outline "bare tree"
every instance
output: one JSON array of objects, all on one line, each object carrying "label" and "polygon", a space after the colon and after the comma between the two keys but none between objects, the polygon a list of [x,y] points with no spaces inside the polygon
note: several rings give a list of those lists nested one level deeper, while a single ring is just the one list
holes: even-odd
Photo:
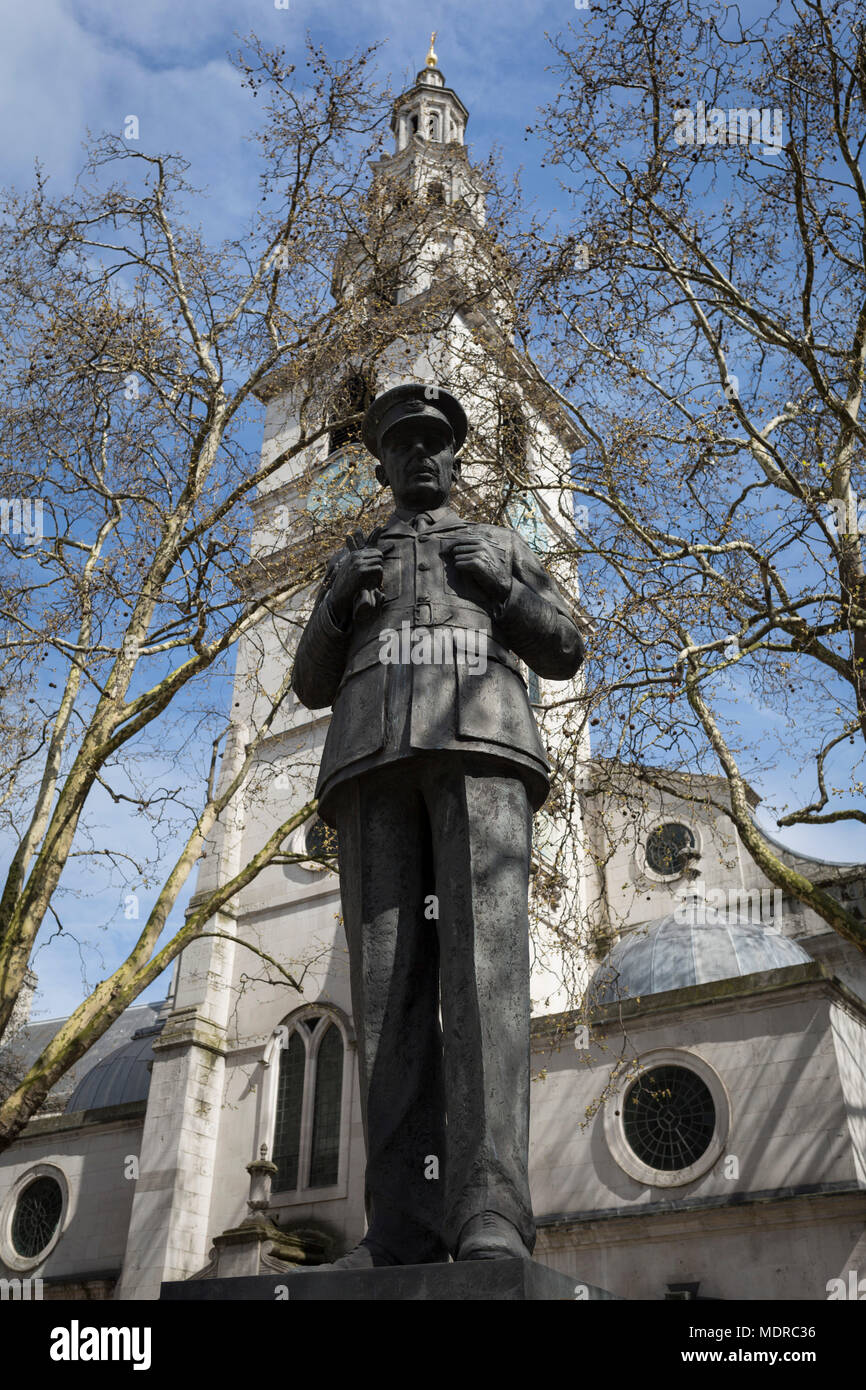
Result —
[{"label": "bare tree", "polygon": [[756,822],[750,782],[793,752],[814,785],[777,815],[780,826],[864,823],[862,759],[866,720],[866,618],[863,385],[866,374],[866,190],[862,161],[866,129],[866,39],[861,8],[854,3],[795,0],[751,21],[740,8],[667,0],[607,5],[601,30],[579,23],[555,44],[563,85],[540,126],[573,211],[566,231],[555,214],[510,232],[512,252],[524,275],[516,322],[529,370],[552,381],[583,440],[563,484],[563,506],[552,524],[579,560],[585,603],[598,618],[583,720],[594,726],[594,782],[587,796],[619,796],[624,779],[707,805],[731,820],[760,870],[862,950],[866,945],[866,922],[845,899],[844,874],[811,874],[792,864]]},{"label": "bare tree", "polygon": [[[96,142],[74,194],[53,199],[40,172],[31,192],[7,195],[0,230],[0,363],[5,385],[0,421],[3,514],[0,587],[4,636],[0,714],[9,756],[0,776],[0,822],[15,848],[0,898],[0,1035],[13,1009],[41,929],[73,930],[66,912],[71,868],[105,869],[112,894],[147,885],[154,899],[122,964],[93,988],[0,1105],[0,1149],[12,1141],[60,1077],[194,938],[220,932],[218,911],[268,865],[317,857],[289,849],[289,836],[315,812],[308,767],[299,761],[287,789],[263,742],[287,719],[294,642],[305,605],[347,529],[374,524],[384,504],[358,440],[362,415],[382,362],[443,334],[457,313],[483,312],[510,273],[493,228],[485,233],[463,200],[451,207],[394,179],[368,177],[368,161],[381,150],[390,100],[371,75],[372,49],[335,63],[310,44],[305,76],[253,37],[235,61],[245,83],[267,106],[260,136],[261,203],[243,235],[211,247],[195,219],[201,195],[187,183],[183,159],[144,153],[111,136]],[[228,852],[239,798],[287,808],[245,864]],[[179,931],[168,920],[195,864],[209,853],[221,857],[217,888],[197,896]],[[296,427],[260,454],[263,402],[283,396]],[[300,989],[305,964],[274,959],[252,938],[243,940],[270,979]],[[143,851],[100,823],[107,804],[125,811],[149,846]],[[238,692],[252,723],[226,708],[235,652],[243,648],[244,686]],[[472,238],[471,273],[456,275],[453,247]],[[272,664],[274,631],[285,660]],[[497,203],[493,165],[485,191]]]},{"label": "bare tree", "polygon": [[[154,888],[153,902],[124,961],[91,991],[0,1105],[0,1148],[8,1145],[65,1072],[193,938],[213,928],[218,909],[269,864],[287,858],[286,838],[316,807],[301,791],[276,829],[171,931],[168,918],[198,858],[224,836],[239,787],[269,795],[268,777],[256,768],[257,751],[288,702],[294,613],[334,546],[340,518],[317,515],[298,535],[287,524],[268,552],[247,558],[253,500],[288,461],[361,418],[356,403],[334,402],[336,368],[393,335],[387,304],[333,297],[330,270],[352,226],[365,225],[365,165],[379,147],[387,102],[370,74],[370,50],[335,63],[311,46],[305,75],[254,39],[236,61],[244,81],[268,105],[261,140],[261,204],[242,236],[212,247],[195,221],[196,201],[182,158],[147,154],[111,136],[97,142],[73,194],[54,198],[41,172],[31,192],[6,194],[0,231],[0,361],[4,390],[0,421],[2,668],[2,818],[14,850],[0,896],[0,1035],[10,1017],[41,928],[72,929],[62,907],[71,868],[108,866],[114,886]],[[252,669],[259,699],[256,727],[239,740],[226,704],[232,652],[267,618],[284,624],[287,656],[277,682]],[[261,399],[276,381],[294,392],[301,427],[288,446],[260,459]],[[99,825],[106,801],[131,815],[151,846],[139,852]],[[299,988],[302,976],[286,962],[264,958],[276,977]]]}]

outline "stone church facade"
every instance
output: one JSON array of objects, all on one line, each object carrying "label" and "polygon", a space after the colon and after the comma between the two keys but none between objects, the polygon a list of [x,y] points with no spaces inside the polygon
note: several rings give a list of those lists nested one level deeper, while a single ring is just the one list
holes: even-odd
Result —
[{"label": "stone church facade", "polygon": [[[646,789],[625,766],[604,770],[604,793],[583,798],[560,910],[594,921],[598,950],[582,957],[567,983],[554,922],[540,918],[534,945],[531,1182],[538,1232],[536,1258],[575,1279],[625,1298],[824,1299],[836,1279],[866,1278],[866,961],[811,912],[780,897],[753,864],[728,819],[693,797],[695,778],[671,773],[665,794]],[[277,1270],[327,1259],[354,1246],[364,1233],[364,1151],[347,961],[336,873],[309,860],[271,866],[218,915],[219,936],[198,940],[177,960],[166,1000],[130,1007],[0,1161],[0,1279],[41,1280],[46,1297],[157,1299],[162,1281]],[[384,354],[369,388],[378,392],[405,380],[451,382],[455,357],[475,363],[475,383],[464,403],[471,418],[497,408],[496,390],[485,360],[496,338],[498,364],[511,361],[536,495],[555,513],[561,500],[554,485],[579,441],[552,396],[523,378],[504,324],[489,311],[454,315],[445,331]],[[483,219],[483,183],[468,161],[464,141],[468,112],[432,59],[394,106],[394,152],[376,163],[374,178],[398,178],[420,195]],[[199,895],[230,876],[314,785],[329,714],[292,704],[260,751],[270,794],[237,802],[199,868]],[[249,730],[261,716],[259,689],[290,659],[294,615],[276,615],[240,649],[233,699],[233,732],[220,775],[229,777]],[[274,474],[256,503],[253,556],[279,551],[279,521],[305,505],[301,481],[311,467],[336,477],[342,442],[333,439]],[[266,387],[265,457],[298,436],[297,388],[275,380]],[[863,881],[852,866],[818,864],[779,846],[779,853],[864,909]],[[29,1023],[19,1015],[8,1051],[34,1057],[60,1021]],[[274,982],[243,943],[252,942],[303,976],[302,995]],[[549,744],[559,736],[554,715],[543,716],[545,684],[524,673]],[[292,852],[321,849],[322,825],[315,818],[292,836]],[[436,270],[421,267],[416,282],[394,291],[396,304],[425,293]],[[360,276],[357,254],[349,246],[335,272],[347,282]],[[602,771],[585,748],[585,790]],[[570,1007],[587,990],[593,1013]],[[574,596],[577,577],[556,575]],[[447,250],[460,263],[452,229]]]}]

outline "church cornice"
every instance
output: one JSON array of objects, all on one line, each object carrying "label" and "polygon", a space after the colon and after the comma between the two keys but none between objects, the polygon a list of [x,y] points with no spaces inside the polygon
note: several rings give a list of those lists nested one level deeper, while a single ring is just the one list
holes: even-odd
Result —
[{"label": "church cornice", "polygon": [[832,1206],[834,1219],[862,1218],[866,1209],[866,1191],[855,1182],[837,1181],[734,1193],[729,1196],[702,1196],[642,1203],[638,1210],[632,1206],[536,1215],[536,1225],[544,1246],[552,1249],[564,1243],[571,1250],[576,1240],[581,1247],[599,1243],[608,1246],[620,1240],[629,1244],[643,1236],[658,1239],[704,1235],[711,1229],[729,1234],[737,1228],[766,1229],[772,1226],[800,1225],[827,1221],[827,1204]]},{"label": "church cornice", "polygon": [[15,1141],[16,1145],[48,1136],[86,1128],[89,1132],[97,1128],[104,1132],[140,1128],[146,1113],[147,1100],[140,1100],[111,1106],[72,1112],[58,1112],[37,1116],[30,1120],[25,1128]]},{"label": "church cornice", "polygon": [[[392,344],[424,331],[423,314],[430,301],[435,301],[439,311],[447,302],[451,312],[459,314],[477,342],[494,357],[500,353],[505,370],[562,445],[572,453],[583,446],[585,441],[551,388],[541,381],[525,356],[514,345],[498,322],[484,305],[471,302],[471,297],[458,273],[452,271],[437,279],[434,284],[394,307],[394,329],[382,345],[383,352]],[[285,364],[259,383],[256,396],[265,403],[297,386],[304,378],[297,364]],[[409,320],[416,315],[419,321],[414,328]]]},{"label": "church cornice", "polygon": [[550,427],[560,443],[572,453],[584,445],[585,440],[549,386],[540,380],[526,358],[508,338],[498,321],[482,305],[464,312],[463,318],[478,342],[489,351],[495,343],[495,351],[505,354],[514,384],[519,385],[526,399]]},{"label": "church cornice", "polygon": [[461,142],[451,141],[446,143],[429,141],[417,134],[412,136],[404,148],[371,161],[369,166],[376,179],[391,177],[416,162],[427,162],[432,166],[443,163],[459,165],[470,172],[479,192],[485,192],[491,185],[471,163],[466,147]]},{"label": "church cornice", "polygon": [[851,1014],[861,1023],[866,1023],[866,1003],[820,961],[811,961],[767,971],[707,982],[619,1001],[594,1009],[588,1021],[584,1009],[533,1018],[531,1029],[533,1052],[547,1053],[551,1044],[567,1047],[576,1028],[589,1025],[590,1037],[622,1032],[625,1024],[633,1031],[642,1026],[658,1028],[661,1015],[668,1024],[681,1012],[702,1008],[708,1015],[755,1012],[803,998],[822,998]]},{"label": "church cornice", "polygon": [[[608,780],[596,790],[611,795],[625,793],[642,785],[650,785],[661,794],[695,801],[695,789],[706,788],[729,795],[729,785],[726,777],[716,774],[695,773],[670,769],[660,765],[644,764],[597,756],[592,759],[590,770],[594,767]],[[754,810],[763,800],[751,785],[744,781],[745,794],[749,805]],[[699,806],[705,803],[699,800],[694,803]]]},{"label": "church cornice", "polygon": [[464,122],[468,122],[470,113],[454,90],[446,85],[434,86],[428,82],[416,80],[415,84],[397,97],[394,103],[391,121],[391,128],[392,132],[396,131],[399,117],[405,107],[409,106],[421,96],[435,95],[437,99],[441,97],[448,97],[457,107],[463,116]]}]

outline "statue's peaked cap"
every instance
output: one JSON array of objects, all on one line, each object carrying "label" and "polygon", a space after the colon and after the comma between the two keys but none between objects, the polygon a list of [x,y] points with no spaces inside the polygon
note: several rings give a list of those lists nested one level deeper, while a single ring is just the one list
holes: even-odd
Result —
[{"label": "statue's peaked cap", "polygon": [[446,424],[453,434],[455,454],[462,446],[466,437],[468,424],[465,412],[457,399],[444,389],[432,383],[407,383],[387,390],[373,401],[366,413],[362,427],[362,438],[367,449],[378,458],[381,458],[381,441],[390,428],[406,417],[423,416]]}]

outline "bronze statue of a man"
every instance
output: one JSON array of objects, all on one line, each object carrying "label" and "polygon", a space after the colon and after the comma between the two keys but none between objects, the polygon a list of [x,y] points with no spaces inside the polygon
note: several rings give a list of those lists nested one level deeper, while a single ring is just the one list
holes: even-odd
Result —
[{"label": "bronze statue of a man", "polygon": [[572,678],[584,657],[579,628],[556,586],[522,538],[509,528],[465,521],[447,505],[468,423],[460,402],[441,388],[412,384],[390,389],[373,402],[364,420],[363,441],[379,461],[375,476],[394,492],[395,512],[358,548],[334,556],[297,650],[292,686],[303,704],[312,709],[334,706],[318,779],[319,813],[337,832],[341,895],[349,955],[366,1149],[367,1235],[337,1268],[531,1255],[536,1237],[527,1178],[530,1065],[528,901],[532,815],[548,795],[549,767],[516,658],[548,680]]}]

